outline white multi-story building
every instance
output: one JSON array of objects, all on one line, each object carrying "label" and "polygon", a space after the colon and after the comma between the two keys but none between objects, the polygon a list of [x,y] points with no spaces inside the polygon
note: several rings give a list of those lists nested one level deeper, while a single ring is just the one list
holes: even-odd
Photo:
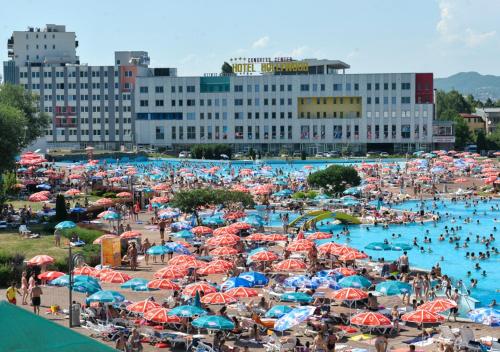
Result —
[{"label": "white multi-story building", "polygon": [[117,149],[123,146],[131,148],[134,138],[134,103],[133,99],[136,76],[148,74],[149,59],[145,51],[129,51],[115,52],[114,65],[106,66],[92,66],[80,63],[76,54],[77,43],[74,32],[66,32],[64,26],[48,25],[44,30],[30,28],[26,31],[15,31],[8,42],[10,60],[4,63],[4,76],[6,82],[21,84],[28,90],[40,96],[40,109],[49,114],[52,123],[46,132],[46,136],[39,141],[38,146],[51,149],[58,148],[82,148],[88,146],[109,149]]},{"label": "white multi-story building", "polygon": [[135,88],[136,140],[138,145],[183,149],[197,143],[230,143],[235,151],[244,151],[250,149],[273,153],[284,150],[291,151],[304,150],[309,153],[334,150],[364,151],[369,150],[383,150],[394,152],[432,149],[433,95],[433,74],[426,73],[345,74],[349,66],[339,60],[303,60],[308,66],[307,72],[266,73],[259,75],[237,75],[197,77],[154,76],[138,76]]}]

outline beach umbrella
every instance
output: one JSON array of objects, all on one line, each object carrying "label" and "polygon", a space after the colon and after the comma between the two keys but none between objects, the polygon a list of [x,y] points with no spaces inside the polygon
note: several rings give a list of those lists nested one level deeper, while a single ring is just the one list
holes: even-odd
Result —
[{"label": "beach umbrella", "polygon": [[362,276],[357,275],[353,275],[351,276],[345,277],[340,280],[338,282],[341,287],[346,288],[350,287],[357,288],[365,288],[371,286],[371,281]]},{"label": "beach umbrella", "polygon": [[94,204],[99,206],[108,207],[113,205],[114,203],[115,202],[111,199],[107,198],[99,198]]},{"label": "beach umbrella", "polygon": [[82,275],[91,276],[94,274],[95,270],[95,269],[87,265],[83,265],[83,266],[75,268],[73,271],[73,274],[76,275]]},{"label": "beach umbrella", "polygon": [[444,321],[445,318],[435,313],[426,310],[422,310],[418,309],[418,310],[407,313],[401,316],[402,321],[417,323],[421,324],[426,323],[438,323],[442,321]]},{"label": "beach umbrella", "polygon": [[220,227],[214,230],[213,233],[214,236],[219,236],[227,234],[232,234],[234,235],[238,233],[239,231],[238,229],[226,226],[224,227]]},{"label": "beach umbrella", "polygon": [[180,290],[180,286],[177,284],[173,282],[168,279],[155,279],[147,283],[147,287],[151,289],[176,290]]},{"label": "beach umbrella", "polygon": [[192,227],[191,232],[197,235],[203,235],[212,234],[213,232],[214,231],[210,228],[205,226],[197,226],[193,228]]},{"label": "beach umbrella", "polygon": [[122,218],[121,215],[115,212],[108,212],[107,214],[102,217],[102,219],[112,221],[116,220],[120,220]]},{"label": "beach umbrella", "polygon": [[474,322],[486,325],[493,326],[500,326],[500,310],[492,308],[478,308],[473,310],[468,313],[468,317]]},{"label": "beach umbrella", "polygon": [[170,310],[167,314],[167,315],[171,316],[186,317],[201,316],[206,314],[207,312],[201,308],[193,305],[185,305],[181,306],[178,306]]},{"label": "beach umbrella", "polygon": [[47,271],[38,275],[38,279],[46,281],[50,281],[62,276],[65,275],[64,273],[56,271]]},{"label": "beach umbrella", "polygon": [[79,207],[75,207],[70,209],[70,213],[79,214],[86,212],[86,208]]},{"label": "beach umbrella", "polygon": [[281,317],[275,322],[274,330],[279,331],[284,331],[292,327],[297,325],[306,320],[311,316],[312,316],[316,308],[311,306],[306,306],[304,307],[299,307],[292,310]]},{"label": "beach umbrella", "polygon": [[271,308],[265,313],[265,317],[270,318],[280,318],[293,310],[293,308],[287,305],[276,305]]},{"label": "beach umbrella", "polygon": [[132,277],[128,274],[117,271],[110,271],[100,276],[100,278],[102,282],[111,283],[124,283],[130,280]]},{"label": "beach umbrella", "polygon": [[245,287],[235,287],[230,289],[225,292],[226,293],[233,297],[238,298],[247,298],[259,296],[257,290],[251,288]]},{"label": "beach umbrella", "polygon": [[333,269],[334,272],[338,273],[343,276],[345,277],[349,276],[356,275],[356,271],[354,269],[345,267],[341,267]]},{"label": "beach umbrella", "polygon": [[253,261],[257,262],[268,261],[273,261],[278,259],[279,255],[274,252],[270,251],[263,250],[255,253],[248,257]]},{"label": "beach umbrella", "polygon": [[189,262],[195,261],[196,259],[197,258],[193,255],[186,255],[182,254],[180,255],[174,256],[173,258],[169,260],[168,264],[171,265],[184,265]]},{"label": "beach umbrella", "polygon": [[219,247],[210,251],[210,255],[215,256],[230,256],[238,254],[238,250],[234,248],[230,247],[226,247],[222,246],[224,247]]},{"label": "beach umbrella", "polygon": [[368,297],[368,293],[359,289],[355,288],[344,288],[339,290],[335,291],[328,295],[331,299],[332,298],[336,300],[347,301],[355,301],[365,299]]},{"label": "beach umbrella", "polygon": [[160,323],[181,323],[181,318],[177,316],[168,315],[169,309],[161,307],[157,307],[159,308],[154,308],[145,312],[144,315],[144,319],[150,321]]},{"label": "beach umbrella", "polygon": [[153,289],[148,287],[147,284],[139,284],[141,285],[136,285],[132,287],[132,291],[140,292],[144,292],[155,291],[158,289]]},{"label": "beach umbrella", "polygon": [[368,255],[364,253],[360,252],[356,250],[352,250],[340,256],[338,259],[342,261],[350,261],[358,259],[364,259],[368,257]]},{"label": "beach umbrella", "polygon": [[178,253],[186,255],[190,255],[192,253],[186,247],[186,246],[176,242],[168,242],[163,246],[170,252],[174,253]]},{"label": "beach umbrella", "polygon": [[70,189],[66,191],[63,193],[67,196],[74,196],[82,193],[81,192],[81,191],[77,189]]},{"label": "beach umbrella", "polygon": [[242,278],[248,281],[253,285],[251,286],[264,286],[268,284],[269,280],[263,273],[252,271],[248,272],[246,272],[239,274],[238,278]]},{"label": "beach umbrella", "polygon": [[253,227],[261,227],[264,223],[264,219],[257,215],[253,215],[244,218],[243,221]]},{"label": "beach umbrella", "polygon": [[204,294],[212,293],[217,291],[215,287],[207,283],[208,282],[197,282],[187,285],[181,293],[185,296],[189,296],[194,297],[197,291]]},{"label": "beach umbrella", "polygon": [[157,255],[163,255],[170,252],[165,246],[160,245],[156,245],[151,247],[146,251],[147,254],[156,256]]},{"label": "beach umbrella", "polygon": [[131,231],[127,231],[123,232],[120,236],[120,238],[125,239],[129,239],[141,237],[142,235],[143,234],[138,231],[132,230]]},{"label": "beach umbrella", "polygon": [[192,325],[197,328],[204,328],[210,330],[232,330],[236,327],[233,322],[221,316],[211,315],[207,315],[200,317],[193,321]]},{"label": "beach umbrella", "polygon": [[206,275],[221,274],[227,272],[229,269],[221,265],[216,265],[210,264],[197,269],[197,273],[200,275]]},{"label": "beach umbrella", "polygon": [[294,252],[306,252],[310,250],[314,245],[314,242],[304,239],[302,240],[296,240],[290,243],[286,248],[287,251]]},{"label": "beach umbrella", "polygon": [[390,245],[383,242],[374,242],[370,243],[364,247],[365,249],[376,250],[390,250],[391,248],[391,246]]},{"label": "beach umbrella", "polygon": [[188,269],[184,267],[180,266],[171,265],[166,267],[165,267],[155,272],[154,277],[158,279],[159,279],[163,278],[168,279],[182,278],[188,275]]},{"label": "beach umbrella", "polygon": [[251,282],[247,280],[240,277],[231,277],[221,284],[220,287],[221,291],[225,291],[229,290],[233,288],[242,287],[251,287],[253,286]]},{"label": "beach umbrella", "polygon": [[278,234],[267,234],[269,235],[264,235],[264,236],[263,240],[267,242],[274,242],[283,241],[287,241],[288,237],[286,235]]},{"label": "beach umbrella", "polygon": [[281,261],[273,265],[273,269],[277,271],[290,272],[297,271],[301,271],[305,269],[306,268],[306,264],[302,260],[294,259],[287,259],[282,261]]},{"label": "beach umbrella", "polygon": [[93,294],[102,290],[102,288],[97,284],[90,282],[75,281],[72,286],[72,290],[77,292],[89,294]]},{"label": "beach umbrella", "polygon": [[280,301],[287,302],[309,303],[314,299],[309,295],[303,292],[286,292],[288,293],[283,293],[280,297]]},{"label": "beach umbrella", "polygon": [[103,290],[95,293],[90,296],[86,299],[87,303],[95,302],[110,303],[117,303],[122,302],[126,299],[123,295],[116,291],[108,290]]},{"label": "beach umbrella", "polygon": [[314,240],[327,239],[332,238],[332,234],[327,233],[323,232],[315,232],[315,233],[308,235],[307,238],[309,240]]},{"label": "beach umbrella", "polygon": [[362,312],[351,317],[350,322],[355,325],[368,326],[374,327],[385,326],[391,326],[391,322],[389,318],[385,317],[383,314],[374,312]]},{"label": "beach umbrella", "polygon": [[40,266],[50,264],[54,262],[54,258],[51,257],[47,255],[37,255],[29,260],[27,263],[30,266]]},{"label": "beach umbrella", "polygon": [[161,307],[161,305],[149,299],[144,300],[140,301],[127,305],[126,310],[130,312],[140,313],[144,313],[150,310]]},{"label": "beach umbrella", "polygon": [[403,294],[411,292],[412,289],[410,284],[404,282],[398,281],[385,281],[377,284],[375,290],[387,296],[389,296]]},{"label": "beach umbrella", "polygon": [[134,278],[130,280],[129,280],[121,285],[120,284],[120,288],[125,289],[132,289],[137,286],[148,285],[146,284],[150,281],[149,280],[142,278]]},{"label": "beach umbrella", "polygon": [[244,240],[249,241],[264,241],[266,237],[266,235],[262,233],[254,233],[244,238]]},{"label": "beach umbrella", "polygon": [[181,230],[181,231],[173,233],[172,235],[177,238],[189,239],[194,237],[193,233],[188,230]]},{"label": "beach umbrella", "polygon": [[221,304],[230,304],[236,302],[236,298],[226,293],[218,292],[212,292],[214,293],[209,293],[201,297],[201,303],[208,304],[216,305]]},{"label": "beach umbrella", "polygon": [[206,245],[215,247],[224,246],[232,246],[234,245],[239,241],[235,239],[235,238],[224,235],[223,236],[219,236],[210,238],[206,241]]},{"label": "beach umbrella", "polygon": [[424,310],[429,311],[435,313],[440,313],[450,309],[453,308],[457,307],[457,303],[454,301],[449,299],[443,298],[438,298],[432,301],[428,301],[418,307],[418,310]]},{"label": "beach umbrella", "polygon": [[63,230],[66,229],[72,229],[76,227],[77,225],[72,221],[61,221],[63,222],[59,222],[55,227],[57,229]]},{"label": "beach umbrella", "polygon": [[132,196],[133,195],[129,192],[120,192],[116,194],[116,197],[121,198],[131,198]]}]

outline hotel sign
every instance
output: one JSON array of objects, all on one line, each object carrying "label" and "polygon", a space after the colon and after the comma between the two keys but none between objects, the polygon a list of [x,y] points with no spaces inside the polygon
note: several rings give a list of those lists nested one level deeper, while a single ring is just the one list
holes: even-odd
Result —
[{"label": "hotel sign", "polygon": [[277,57],[273,58],[259,57],[254,57],[252,58],[231,58],[230,60],[233,71],[234,74],[245,75],[250,75],[256,73],[277,73],[282,72],[286,73],[299,72],[308,72],[309,68],[308,63],[301,61],[296,61],[289,57]]}]

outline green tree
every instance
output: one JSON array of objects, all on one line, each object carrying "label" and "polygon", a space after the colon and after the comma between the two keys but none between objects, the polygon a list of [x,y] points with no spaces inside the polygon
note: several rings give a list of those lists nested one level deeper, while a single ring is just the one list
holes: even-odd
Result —
[{"label": "green tree", "polygon": [[448,120],[447,115],[451,111],[455,112],[456,114],[461,113],[472,113],[473,107],[470,100],[466,99],[462,94],[455,90],[449,92],[445,92],[441,90],[436,93],[436,111],[437,119],[444,120]]},{"label": "green tree", "polygon": [[7,84],[0,86],[0,154],[2,157],[0,160],[0,172],[12,168],[14,165],[15,158],[23,149],[33,142],[44,133],[44,129],[48,126],[49,120],[47,115],[39,111],[38,97],[28,92],[21,86]]},{"label": "green tree", "polygon": [[325,169],[317,171],[309,175],[307,180],[309,184],[314,187],[321,187],[329,194],[342,192],[348,187],[358,186],[361,180],[355,168],[337,165],[332,165]]},{"label": "green tree", "polygon": [[480,130],[477,132],[476,139],[476,144],[479,151],[486,150],[488,149],[488,144],[484,131]]},{"label": "green tree", "polygon": [[55,220],[59,222],[62,221],[66,220],[68,216],[66,206],[66,202],[64,197],[62,194],[58,194],[56,198],[56,211]]},{"label": "green tree", "polygon": [[248,153],[250,158],[253,160],[257,159],[256,158],[256,153],[255,151],[252,147],[250,148]]},{"label": "green tree", "polygon": [[455,148],[461,150],[469,143],[473,142],[470,130],[465,120],[460,115],[456,115],[454,120],[452,120],[456,123],[454,125],[455,135]]}]

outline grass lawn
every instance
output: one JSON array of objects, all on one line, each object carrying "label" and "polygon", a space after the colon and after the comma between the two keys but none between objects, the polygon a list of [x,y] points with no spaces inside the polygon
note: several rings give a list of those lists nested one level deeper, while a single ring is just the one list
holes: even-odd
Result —
[{"label": "grass lawn", "polygon": [[22,208],[24,205],[29,206],[36,212],[41,210],[43,205],[43,203],[41,202],[33,202],[21,200],[8,200],[4,203],[8,204],[12,204],[13,205],[15,209]]},{"label": "grass lawn", "polygon": [[[0,234],[0,251],[9,253],[10,254],[20,254],[24,255],[27,261],[36,255],[44,254],[52,257],[57,260],[66,257],[68,253],[68,249],[58,248],[54,246],[54,237],[51,235],[44,235],[37,239],[22,239],[17,232],[6,232],[2,231]],[[64,244],[64,239],[61,240]]]}]

